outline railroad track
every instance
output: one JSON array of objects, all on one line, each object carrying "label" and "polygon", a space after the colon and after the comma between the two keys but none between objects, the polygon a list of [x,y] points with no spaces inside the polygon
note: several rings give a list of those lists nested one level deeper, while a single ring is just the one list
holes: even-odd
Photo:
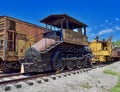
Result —
[{"label": "railroad track", "polygon": [[[18,80],[23,79],[28,77],[29,76],[25,76],[21,73],[17,73],[15,74],[9,74],[0,76],[0,85],[5,84],[9,84],[15,82],[17,82],[17,79]],[[15,80],[16,80],[16,81],[15,81]]]},{"label": "railroad track", "polygon": [[[48,77],[52,78],[50,77],[54,75],[59,77],[64,76],[65,76],[73,74],[78,74],[83,72],[87,72],[91,70],[96,68],[106,66],[104,65],[98,65],[96,66],[92,67],[94,68],[89,68],[77,69],[70,71],[66,70],[62,72],[51,72],[46,74],[42,74],[27,76],[25,75],[20,73],[16,74],[12,74],[8,75],[0,76],[0,86],[3,85],[15,83],[16,83],[23,81],[21,82],[25,81],[24,82],[29,80],[33,80],[39,78],[43,79],[41,78],[44,77]],[[54,79],[55,79],[55,77],[51,77]]]},{"label": "railroad track", "polygon": [[[11,91],[15,89],[18,90],[23,87],[24,89],[25,85],[27,88],[27,86],[31,86],[37,83],[38,84],[45,83],[43,82],[48,82],[52,80],[58,80],[56,79],[72,76],[76,76],[77,74],[81,74],[86,72],[86,73],[97,68],[100,68],[105,66],[108,64],[103,64],[101,65],[97,65],[92,68],[75,69],[71,71],[66,70],[62,72],[52,72],[45,74],[40,74],[31,76],[27,76],[23,78],[21,77],[17,78],[18,79],[13,79],[14,76],[11,76],[11,80],[3,80],[1,81],[2,78],[0,78],[0,90],[7,91]],[[16,76],[18,77],[20,75]],[[7,76],[6,78],[8,78]]]},{"label": "railroad track", "polygon": [[6,80],[0,82],[0,85],[11,84],[12,83],[16,83],[22,81],[26,81],[32,79],[34,79],[42,76],[38,75],[35,75],[37,76],[30,76],[20,77],[16,76],[19,78]]},{"label": "railroad track", "polygon": [[5,78],[10,77],[16,76],[23,75],[25,74],[22,73],[15,73],[13,74],[8,74],[0,75],[0,79],[3,78],[7,77]]}]

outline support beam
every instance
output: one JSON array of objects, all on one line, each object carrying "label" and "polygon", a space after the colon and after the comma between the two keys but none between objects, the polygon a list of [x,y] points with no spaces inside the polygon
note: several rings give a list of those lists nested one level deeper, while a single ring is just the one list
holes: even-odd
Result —
[{"label": "support beam", "polygon": [[66,20],[66,28],[68,31],[69,27],[69,22],[70,21]]},{"label": "support beam", "polygon": [[61,20],[61,41],[63,41],[63,20]]},{"label": "support beam", "polygon": [[86,37],[86,27],[84,27],[84,34]]},{"label": "support beam", "polygon": [[52,25],[50,25],[50,29],[52,30]]}]

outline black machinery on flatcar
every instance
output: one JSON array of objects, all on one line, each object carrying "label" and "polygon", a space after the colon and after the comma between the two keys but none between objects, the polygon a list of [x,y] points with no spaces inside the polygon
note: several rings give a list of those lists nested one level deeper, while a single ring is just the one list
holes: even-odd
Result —
[{"label": "black machinery on flatcar", "polygon": [[46,24],[46,28],[52,31],[43,34],[43,39],[39,41],[30,47],[25,53],[25,55],[22,64],[24,67],[24,71],[27,72],[41,72],[53,70],[63,71],[66,67],[68,70],[72,70],[75,67],[80,68],[87,65],[87,66],[91,66],[91,62],[92,54],[90,49],[89,48],[88,38],[86,35],[86,29],[87,25],[65,14],[59,14],[55,15],[51,15],[42,20],[41,21],[41,22]]}]

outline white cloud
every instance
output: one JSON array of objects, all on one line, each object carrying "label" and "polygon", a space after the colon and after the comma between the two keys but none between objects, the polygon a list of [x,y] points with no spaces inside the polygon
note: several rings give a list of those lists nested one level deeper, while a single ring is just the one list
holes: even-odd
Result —
[{"label": "white cloud", "polygon": [[92,32],[90,36],[93,37],[96,35],[93,33]]},{"label": "white cloud", "polygon": [[120,19],[119,18],[115,18],[116,21],[119,21]]},{"label": "white cloud", "polygon": [[92,31],[92,28],[87,28],[87,31],[90,32]]},{"label": "white cloud", "polygon": [[116,30],[120,30],[120,26],[116,26],[114,27]]},{"label": "white cloud", "polygon": [[113,32],[113,29],[109,28],[105,28],[107,29],[104,29],[98,32],[98,36],[99,35],[107,34]]}]

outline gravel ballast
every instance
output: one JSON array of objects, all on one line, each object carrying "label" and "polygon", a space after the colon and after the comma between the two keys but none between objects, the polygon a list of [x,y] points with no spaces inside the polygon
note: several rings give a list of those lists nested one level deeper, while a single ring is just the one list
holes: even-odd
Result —
[{"label": "gravel ballast", "polygon": [[[47,77],[46,77],[42,79],[39,78],[35,80],[30,80],[27,82],[21,82],[17,84],[16,84],[5,85],[0,87],[0,92],[4,92],[6,87],[8,86],[9,91],[7,90],[9,92],[107,92],[116,85],[118,81],[118,77],[113,75],[105,74],[103,71],[107,69],[120,73],[120,62],[117,62],[112,64],[101,68],[94,69],[90,71],[84,73],[74,74],[69,75],[60,77],[61,78],[57,77],[53,76],[53,77],[47,79]],[[16,87],[15,85],[16,85],[18,86]]]}]

